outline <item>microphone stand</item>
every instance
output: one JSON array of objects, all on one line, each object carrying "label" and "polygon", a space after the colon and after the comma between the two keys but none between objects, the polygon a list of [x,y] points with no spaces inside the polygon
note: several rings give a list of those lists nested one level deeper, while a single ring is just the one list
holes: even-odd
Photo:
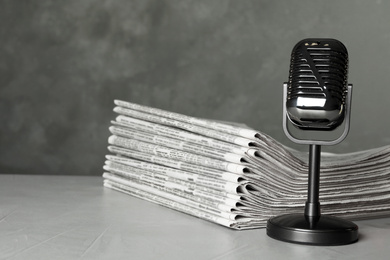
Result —
[{"label": "microphone stand", "polygon": [[309,151],[309,164],[308,187],[308,194],[304,212],[305,216],[309,223],[311,228],[314,228],[320,217],[321,216],[319,198],[320,173],[321,145],[311,144]]},{"label": "microphone stand", "polygon": [[319,197],[320,173],[321,145],[331,145],[339,143],[347,136],[349,129],[350,112],[352,91],[352,85],[348,85],[348,91],[346,101],[346,108],[345,125],[344,130],[340,137],[334,140],[304,140],[295,138],[289,131],[287,125],[286,103],[287,95],[287,83],[284,84],[283,128],[288,138],[297,143],[309,145],[309,161],[308,184],[308,193],[307,200],[305,205],[304,214],[287,214],[274,217],[268,220],[267,225],[267,235],[275,239],[287,242],[312,245],[343,245],[353,243],[358,240],[358,226],[352,222],[332,216],[325,215],[321,215]]}]

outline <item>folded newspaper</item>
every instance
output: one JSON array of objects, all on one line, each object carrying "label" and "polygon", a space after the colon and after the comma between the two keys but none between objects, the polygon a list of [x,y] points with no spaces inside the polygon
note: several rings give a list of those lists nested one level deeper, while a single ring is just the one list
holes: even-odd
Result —
[{"label": "folded newspaper", "polygon": [[[307,154],[284,146],[265,134],[244,126],[197,118],[119,100],[115,100],[114,111],[118,114],[109,129],[112,134],[108,140],[110,154],[106,156],[104,168],[104,186],[182,212],[234,229],[248,229],[265,227],[268,219],[276,215],[291,213],[302,213],[307,195]],[[380,148],[348,154],[322,154],[320,198],[323,213],[350,219],[360,219],[386,216],[390,215],[390,145]]]}]

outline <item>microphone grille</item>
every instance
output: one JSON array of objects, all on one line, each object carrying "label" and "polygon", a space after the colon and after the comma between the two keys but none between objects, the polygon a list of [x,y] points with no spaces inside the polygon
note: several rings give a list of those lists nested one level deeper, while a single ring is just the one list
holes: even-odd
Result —
[{"label": "microphone grille", "polygon": [[[290,107],[290,119],[300,127],[325,128],[335,127],[339,125],[343,119],[343,106],[345,102],[347,87],[348,59],[348,54],[347,50],[343,44],[337,40],[333,39],[306,39],[299,42],[292,51],[289,76],[287,100],[287,107]],[[339,117],[338,122],[329,117],[330,113],[319,113],[318,110],[327,111],[332,111],[332,115],[339,113]]]}]

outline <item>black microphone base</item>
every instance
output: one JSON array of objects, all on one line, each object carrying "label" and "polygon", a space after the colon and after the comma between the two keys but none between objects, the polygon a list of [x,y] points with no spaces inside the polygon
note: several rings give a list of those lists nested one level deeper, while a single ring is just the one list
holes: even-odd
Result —
[{"label": "black microphone base", "polygon": [[288,214],[286,215],[277,216],[268,220],[267,225],[267,235],[272,238],[287,242],[310,245],[319,245],[324,246],[352,244],[358,240],[358,226],[352,222],[336,217],[323,215],[316,219],[309,218],[302,214]]}]

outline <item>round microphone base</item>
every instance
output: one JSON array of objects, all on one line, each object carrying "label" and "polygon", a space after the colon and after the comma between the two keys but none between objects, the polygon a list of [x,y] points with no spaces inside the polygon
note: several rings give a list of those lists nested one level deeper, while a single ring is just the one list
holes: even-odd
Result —
[{"label": "round microphone base", "polygon": [[319,245],[324,246],[352,244],[358,240],[358,226],[350,221],[331,216],[321,216],[317,219],[310,219],[302,214],[288,214],[286,215],[277,216],[268,220],[267,225],[267,235],[272,238],[287,242],[310,245]]}]

